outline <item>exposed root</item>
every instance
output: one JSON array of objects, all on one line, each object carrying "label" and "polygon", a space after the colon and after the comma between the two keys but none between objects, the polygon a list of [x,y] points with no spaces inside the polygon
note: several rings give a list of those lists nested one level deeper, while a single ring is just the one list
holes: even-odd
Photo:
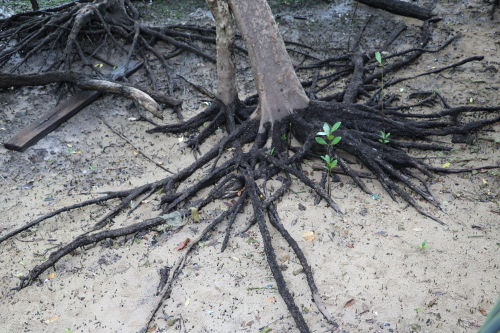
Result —
[{"label": "exposed root", "polygon": [[[451,107],[439,93],[424,91],[422,101],[411,105],[395,105],[397,98],[393,96],[380,97],[382,91],[375,83],[383,74],[374,61],[374,51],[366,52],[358,47],[356,52],[327,59],[309,62],[296,66],[296,71],[328,67],[342,67],[337,73],[321,76],[318,69],[311,81],[302,81],[302,87],[310,87],[308,95],[311,100],[308,107],[276,121],[260,122],[258,115],[253,114],[259,101],[256,95],[228,106],[216,98],[205,110],[187,121],[151,128],[147,133],[180,133],[201,129],[199,135],[187,144],[199,153],[201,145],[219,127],[225,127],[228,134],[193,163],[182,170],[164,179],[129,190],[116,192],[54,211],[0,238],[0,243],[45,220],[66,211],[119,198],[121,203],[97,222],[92,229],[51,254],[48,260],[33,269],[21,283],[20,288],[28,287],[60,259],[77,248],[111,238],[121,237],[153,228],[166,222],[162,215],[177,211],[186,216],[192,209],[201,209],[213,201],[237,197],[236,203],[211,221],[184,250],[161,287],[154,306],[141,333],[145,332],[165,298],[169,296],[174,281],[185,265],[188,253],[204,235],[226,219],[225,234],[221,250],[225,250],[238,216],[244,207],[252,206],[254,218],[243,230],[257,224],[261,234],[267,259],[281,295],[301,332],[309,332],[308,326],[294,301],[278,266],[268,225],[273,226],[289,244],[304,269],[312,297],[322,315],[335,327],[339,327],[322,301],[306,256],[281,222],[275,203],[289,192],[293,177],[314,191],[314,195],[341,215],[341,209],[325,191],[328,173],[324,172],[319,184],[310,179],[301,169],[302,161],[325,152],[313,139],[324,123],[342,122],[337,134],[343,139],[329,152],[337,158],[339,168],[365,192],[372,194],[361,178],[368,176],[353,169],[349,163],[349,155],[361,162],[372,174],[394,201],[401,200],[411,205],[420,213],[444,225],[442,221],[418,202],[416,197],[436,211],[441,209],[439,201],[432,191],[428,180],[435,173],[454,173],[499,167],[491,166],[468,169],[455,169],[434,167],[409,154],[408,149],[450,151],[450,146],[429,141],[430,136],[466,135],[482,127],[500,121],[498,113],[486,119],[464,123],[460,121],[461,115],[478,112],[497,113],[500,107]],[[0,21],[0,39],[4,44],[0,50],[0,67],[8,63],[15,54],[23,53],[25,58],[10,69],[17,71],[38,52],[43,51],[49,55],[37,74],[30,76],[0,74],[0,87],[38,83],[69,82],[83,89],[96,89],[95,78],[89,75],[75,74],[77,64],[91,68],[95,77],[101,78],[102,74],[90,65],[87,56],[99,57],[100,49],[113,47],[126,58],[125,68],[138,58],[143,62],[153,90],[122,83],[114,92],[127,95],[128,88],[137,89],[150,96],[154,102],[171,106],[180,114],[181,101],[157,91],[165,88],[172,96],[173,84],[166,59],[184,52],[190,52],[208,61],[215,62],[214,55],[191,44],[191,39],[211,44],[216,42],[211,29],[179,26],[160,28],[142,25],[137,20],[137,12],[129,0],[117,2],[113,9],[105,9],[99,1],[90,4],[74,3],[49,11],[27,13]],[[124,212],[133,200],[142,201],[161,189],[163,193],[159,207],[162,211],[159,217],[120,228],[95,232],[109,224],[117,214]],[[384,59],[403,57],[383,67],[384,73],[393,73],[415,61],[422,53],[439,51],[459,37],[451,38],[435,50],[424,49],[430,38],[429,28],[436,19],[424,22],[418,47],[387,55]],[[420,76],[433,74],[474,61],[481,61],[483,57],[471,57],[446,67],[404,78],[397,78],[385,83],[385,87]],[[338,80],[347,76],[351,78],[346,89],[315,101],[316,95]],[[163,87],[150,64],[153,58],[157,59],[168,76]],[[179,190],[179,186],[196,172],[211,163],[211,168],[189,186]],[[402,112],[413,107],[430,107],[443,104],[444,109],[438,112]],[[163,55],[155,49],[155,43],[164,42],[177,48],[168,55]],[[267,189],[265,181],[272,177],[282,182],[282,186],[273,192]],[[386,49],[406,27],[400,26],[381,49]],[[392,136],[388,142],[379,142],[381,128]],[[228,148],[236,148],[226,162],[218,163]],[[98,31],[99,37],[92,41],[82,38],[83,34]],[[301,143],[300,147],[290,147],[292,136]],[[158,110],[158,105],[143,103],[146,108]],[[200,198],[199,193],[208,188],[208,194]],[[252,148],[245,150],[244,144],[252,142]],[[360,95],[366,104],[356,104]],[[23,17],[33,18],[28,24]],[[269,142],[275,150],[269,152]]]}]

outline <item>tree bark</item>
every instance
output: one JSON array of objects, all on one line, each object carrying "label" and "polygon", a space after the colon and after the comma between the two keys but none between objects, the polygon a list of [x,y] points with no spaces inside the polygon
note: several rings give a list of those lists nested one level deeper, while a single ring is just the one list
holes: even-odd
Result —
[{"label": "tree bark", "polygon": [[227,0],[207,0],[210,9],[215,20],[216,28],[217,67],[218,84],[217,97],[228,107],[238,100],[238,96],[236,82],[236,64],[234,52],[234,35],[233,20],[228,5]]},{"label": "tree bark", "polygon": [[309,100],[296,75],[292,64],[286,51],[285,46],[266,0],[227,0],[246,44],[251,64],[253,76],[259,96],[259,105],[252,117],[260,117],[260,133],[264,132],[268,126],[282,119],[296,110],[306,108],[309,104]]}]

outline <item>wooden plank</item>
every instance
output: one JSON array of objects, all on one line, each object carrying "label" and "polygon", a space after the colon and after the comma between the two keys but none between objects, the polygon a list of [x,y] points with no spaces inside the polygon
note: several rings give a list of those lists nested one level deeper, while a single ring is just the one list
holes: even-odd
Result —
[{"label": "wooden plank", "polygon": [[[4,145],[6,149],[18,151],[22,151],[35,144],[42,138],[51,132],[60,125],[76,114],[81,110],[101,97],[103,93],[95,91],[81,91],[66,101],[56,106],[36,121],[23,129],[17,134],[6,142]],[[118,80],[122,79],[124,75],[125,65],[121,65],[112,72],[110,76],[114,80]],[[128,76],[136,72],[142,66],[142,62],[131,61],[126,76]]]}]

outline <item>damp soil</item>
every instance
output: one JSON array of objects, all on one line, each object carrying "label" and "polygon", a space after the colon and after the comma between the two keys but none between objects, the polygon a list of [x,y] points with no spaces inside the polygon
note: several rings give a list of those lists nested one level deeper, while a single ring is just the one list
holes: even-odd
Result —
[{"label": "damp soil", "polygon": [[[463,174],[435,175],[431,188],[442,203],[443,211],[428,209],[448,225],[444,227],[404,204],[392,201],[375,180],[366,182],[376,196],[368,196],[343,174],[334,186],[332,196],[345,213],[339,216],[323,203],[314,206],[314,196],[304,185],[296,184],[277,206],[285,227],[299,243],[312,267],[317,286],[328,310],[346,332],[476,332],[500,294],[500,170],[495,169]],[[200,212],[201,222],[190,221],[185,227],[174,231],[161,228],[121,239],[114,239],[72,252],[31,286],[16,292],[20,279],[54,250],[90,228],[119,201],[79,209],[54,217],[0,245],[0,332],[138,332],[154,304],[161,268],[173,264],[180,255],[177,244],[195,236],[213,217],[234,203],[230,201],[209,205]],[[178,135],[146,134],[151,125],[137,120],[140,115],[132,102],[118,97],[104,96],[22,153],[0,148],[0,236],[58,208],[100,196],[104,192],[130,188],[167,177],[168,173],[142,157],[137,148],[175,173],[196,159],[184,143],[198,132],[194,131]],[[171,298],[167,298],[152,325],[157,332],[177,332],[182,317],[187,332],[264,332],[297,332],[295,325],[281,299],[266,262],[262,241],[256,227],[231,238],[227,250],[219,252],[226,225],[222,224],[196,246],[188,258],[189,263],[174,283]],[[462,36],[439,53],[426,53],[414,64],[396,75],[410,76],[478,55],[486,58],[436,75],[425,76],[393,86],[386,92],[398,95],[399,103],[414,104],[420,91],[438,91],[453,105],[499,105],[500,38],[499,13],[493,22],[488,17],[489,7],[481,0],[437,3],[434,12],[444,19],[433,26],[432,49],[456,34]],[[288,5],[283,1],[274,8],[284,39],[314,47],[306,51],[319,59],[341,53],[366,24],[360,46],[370,50],[382,44],[401,23],[409,26],[387,51],[413,48],[422,22],[380,11],[349,1],[330,3],[296,1]],[[54,86],[16,88],[0,94],[0,139],[3,143],[57,104]],[[491,126],[474,134],[470,143],[453,144],[450,153],[411,151],[431,165],[469,168],[500,163],[500,127]],[[315,307],[297,259],[277,232],[272,231],[274,245],[287,283],[312,332],[330,332],[332,328]],[[183,7],[171,1],[145,1],[138,6],[148,24],[185,24],[212,25],[208,9],[199,1]],[[174,73],[215,93],[217,84],[215,66],[187,53],[168,61]],[[184,101],[182,113],[186,119],[197,115],[211,100],[180,78],[176,78],[174,96]],[[145,199],[135,212],[114,217],[112,228],[157,216],[160,194]],[[248,62],[238,54],[238,83],[241,99],[255,92]],[[222,127],[200,147],[203,153],[225,136]],[[240,214],[233,229],[236,234],[251,217],[250,209]],[[147,115],[160,124],[179,122],[176,115],[166,108],[163,120]],[[97,116],[101,116],[135,145],[135,149],[107,128]],[[310,160],[304,171],[319,183],[321,175]],[[147,83],[142,70],[130,77],[131,83]],[[341,82],[323,94],[342,89],[347,82]],[[310,78],[314,71],[299,71],[301,79]],[[304,55],[291,52],[293,62],[299,63]],[[203,170],[187,182],[195,181]],[[437,103],[432,110],[443,109]],[[427,248],[418,248],[425,240]]]}]

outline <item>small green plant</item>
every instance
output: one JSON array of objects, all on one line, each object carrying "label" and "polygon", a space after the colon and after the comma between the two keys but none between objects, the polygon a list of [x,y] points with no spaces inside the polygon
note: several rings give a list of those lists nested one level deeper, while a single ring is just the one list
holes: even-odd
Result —
[{"label": "small green plant", "polygon": [[379,142],[383,143],[386,144],[384,143],[389,143],[389,140],[388,139],[391,134],[392,133],[387,133],[383,131],[380,131],[380,135],[381,139],[379,139]]},{"label": "small green plant", "polygon": [[413,246],[416,248],[421,250],[425,250],[426,249],[431,247],[427,245],[426,246],[427,242],[425,239],[421,245]]},{"label": "small green plant", "polygon": [[384,67],[387,62],[384,63],[380,52],[375,52],[375,57],[377,61],[381,67],[381,107],[382,119],[384,126],[384,133],[385,131],[385,123],[384,104],[385,95],[384,92]]},{"label": "small green plant", "polygon": [[287,139],[287,135],[285,134],[284,133],[281,137],[282,140],[286,140]]},{"label": "small green plant", "polygon": [[268,155],[273,156],[275,151],[275,150],[274,146],[268,153]]},{"label": "small green plant", "polygon": [[324,155],[326,156],[321,156],[321,157],[325,162],[325,167],[329,172],[337,165],[337,161],[338,160],[334,159],[328,155]]},{"label": "small green plant", "polygon": [[[384,65],[387,64],[383,62],[382,56],[380,52],[376,52],[375,55],[375,57],[377,61],[382,68],[381,75],[381,81],[382,93],[382,97],[383,97],[384,87]],[[383,102],[383,98],[382,99]]]},{"label": "small green plant", "polygon": [[[342,137],[337,137],[332,134],[340,127],[341,123],[342,122],[338,122],[331,126],[327,123],[324,123],[323,127],[323,131],[317,133],[318,137],[315,138],[318,143],[326,146],[326,154],[320,157],[325,161],[325,168],[328,172],[328,194],[331,195],[331,173],[333,169],[337,164],[337,160],[329,155],[329,148],[339,143]],[[326,136],[326,140],[320,136]]]},{"label": "small green plant", "polygon": [[67,333],[71,333],[72,331],[72,329],[65,329]]}]

